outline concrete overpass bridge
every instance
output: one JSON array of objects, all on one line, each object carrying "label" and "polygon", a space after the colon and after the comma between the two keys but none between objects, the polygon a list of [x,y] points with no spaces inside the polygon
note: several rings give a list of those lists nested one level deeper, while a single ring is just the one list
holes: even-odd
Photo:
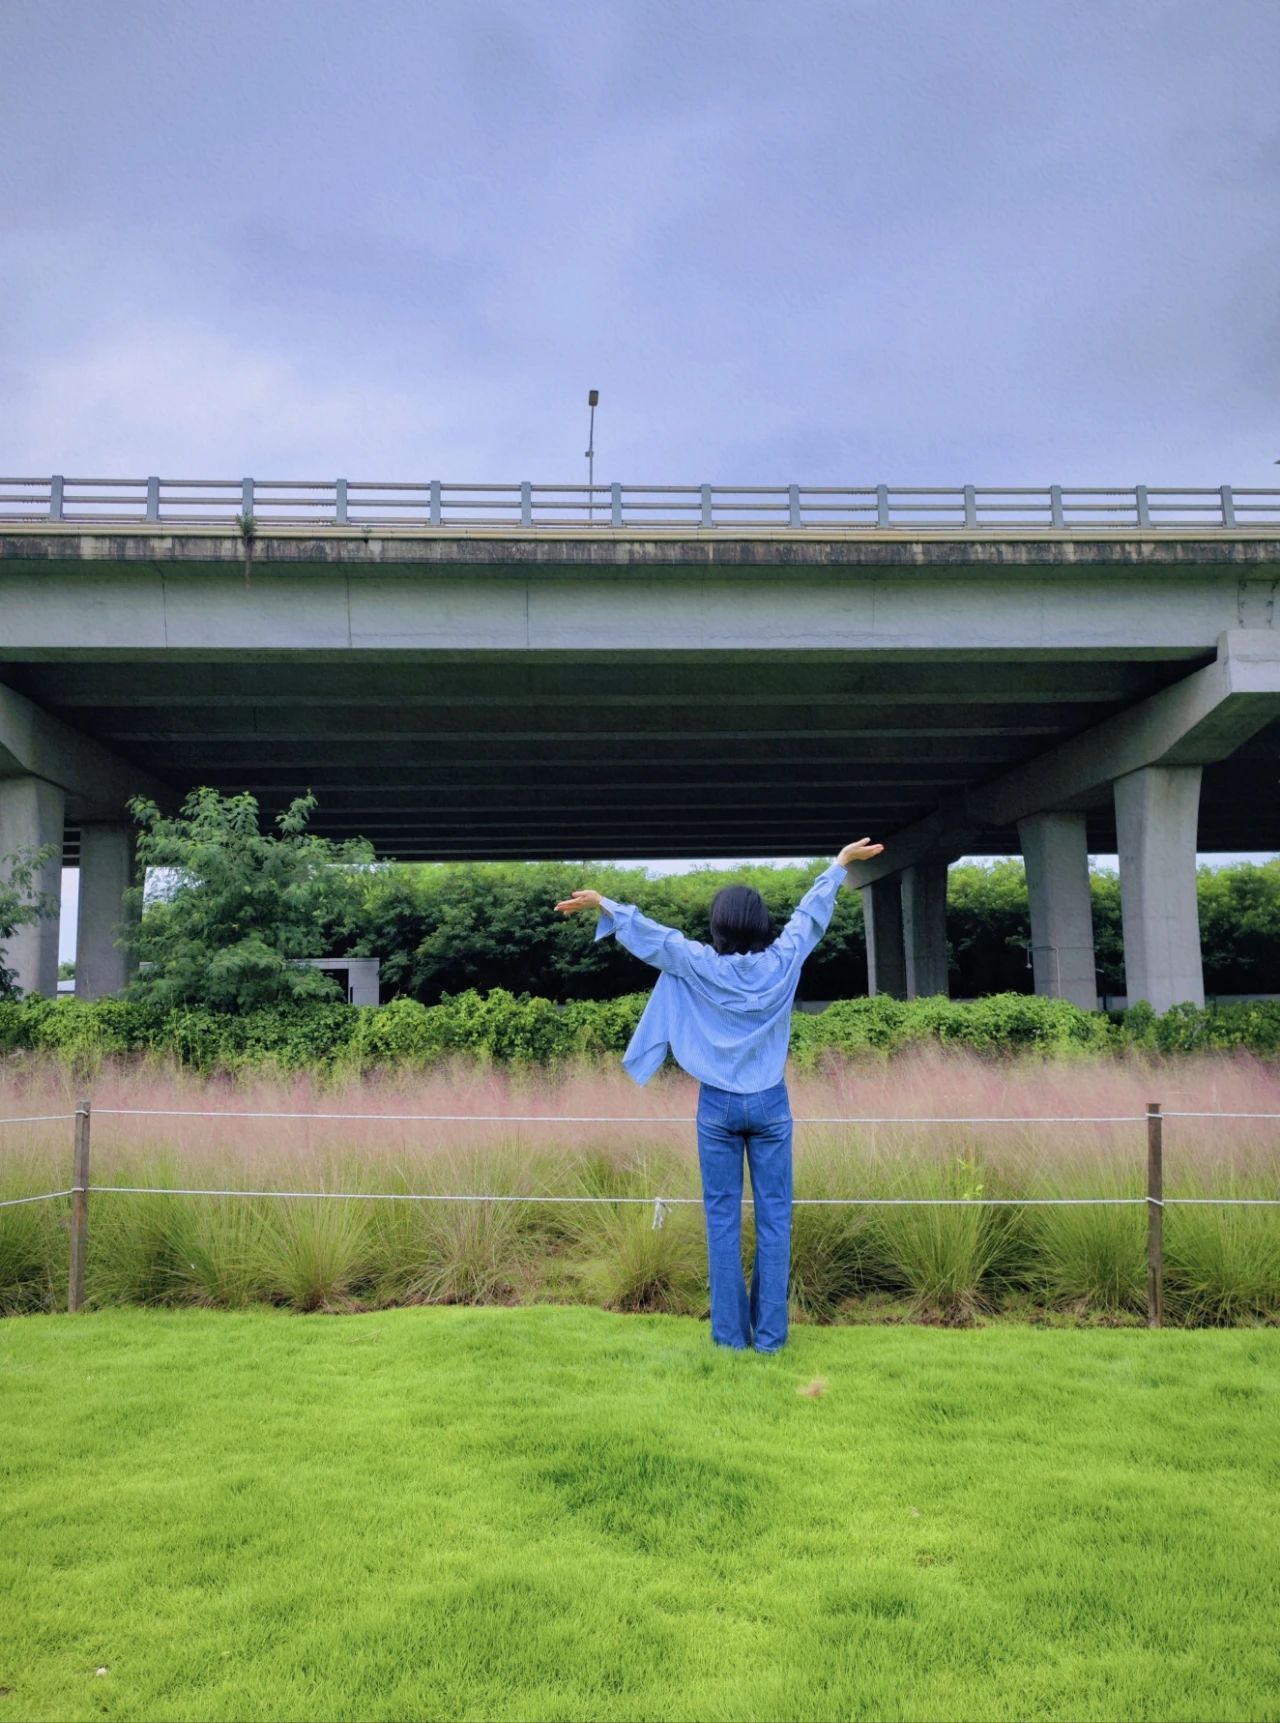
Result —
[{"label": "concrete overpass bridge", "polygon": [[[381,855],[405,859],[820,854],[867,830],[888,845],[878,863],[849,872],[866,905],[873,989],[910,994],[945,990],[945,869],[961,853],[1026,855],[1037,990],[1095,1001],[1086,855],[1119,850],[1129,995],[1158,1006],[1203,997],[1193,879],[1196,850],[1280,849],[1280,491],[890,489],[401,485],[348,482],[0,480],[0,853],[51,840],[82,873],[77,988],[92,997],[123,984],[125,963],[110,941],[131,862],[125,800],[140,791],[171,807],[196,783],[255,793],[268,816],[307,788],[318,795],[317,831],[371,837]],[[13,942],[23,987],[54,991],[57,929],[48,922]]]}]

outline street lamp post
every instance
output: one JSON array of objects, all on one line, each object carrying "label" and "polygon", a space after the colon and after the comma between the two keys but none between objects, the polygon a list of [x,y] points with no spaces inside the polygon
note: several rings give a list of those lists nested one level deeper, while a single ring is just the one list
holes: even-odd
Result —
[{"label": "street lamp post", "polygon": [[594,388],[589,390],[588,401],[590,411],[589,432],[589,447],[585,453],[588,461],[588,489],[589,523],[594,524],[594,414],[599,401],[599,390]]}]

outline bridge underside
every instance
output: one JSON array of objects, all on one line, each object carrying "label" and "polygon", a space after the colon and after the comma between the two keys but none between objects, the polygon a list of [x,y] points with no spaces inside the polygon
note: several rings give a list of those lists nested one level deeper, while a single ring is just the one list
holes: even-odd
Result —
[{"label": "bridge underside", "polygon": [[[1159,1006],[1202,997],[1194,873],[1195,852],[1280,850],[1280,532],[963,532],[677,538],[638,535],[263,530],[251,555],[226,529],[30,527],[0,533],[0,857],[23,841],[62,844],[98,909],[82,917],[77,989],[111,992],[124,974],[109,930],[132,864],[125,801],[146,793],[172,808],[193,785],[254,793],[268,818],[306,790],[318,797],[314,830],[371,839],[380,857],[410,860],[826,855],[865,833],[886,843],[884,856],[849,871],[864,896],[872,988],[914,994],[946,990],[946,865],[961,853],[1025,854],[1036,989],[1089,1003],[1096,997],[1086,853],[1119,853],[1129,988]],[[56,976],[56,927],[26,934],[25,976]]]},{"label": "bridge underside", "polygon": [[[884,837],[1189,674],[1213,654],[1140,661],[955,656],[853,658],[847,650],[763,652],[361,654],[358,658],[183,656],[156,662],[45,658],[2,666],[2,682],[179,794],[197,783],[255,794],[268,817],[308,789],[319,798],[313,828],[333,837],[366,836],[386,858],[583,858],[822,854],[865,832]],[[1203,769],[1199,840],[1201,850],[1280,849],[1280,724],[1272,724],[1226,759]],[[1115,814],[1110,800],[1086,812],[1090,850],[1116,851]],[[1017,853],[1017,828],[997,825],[971,837],[969,853]],[[68,823],[65,864],[77,865],[78,827]]]}]

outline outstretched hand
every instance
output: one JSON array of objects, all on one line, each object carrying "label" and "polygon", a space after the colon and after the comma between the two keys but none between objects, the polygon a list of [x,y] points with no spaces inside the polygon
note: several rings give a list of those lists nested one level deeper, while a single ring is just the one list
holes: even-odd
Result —
[{"label": "outstretched hand", "polygon": [[847,844],[840,852],[836,860],[843,866],[848,866],[853,863],[871,860],[883,852],[884,845],[880,843],[873,843],[868,837]]},{"label": "outstretched hand", "polygon": [[557,903],[554,907],[558,911],[565,914],[570,914],[576,911],[591,908],[602,908],[603,902],[600,892],[588,889],[572,891],[570,897]]}]

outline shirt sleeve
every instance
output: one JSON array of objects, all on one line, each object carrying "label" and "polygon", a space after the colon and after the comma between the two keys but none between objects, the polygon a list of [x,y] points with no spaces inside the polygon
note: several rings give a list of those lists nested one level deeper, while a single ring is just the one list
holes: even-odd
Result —
[{"label": "shirt sleeve", "polygon": [[646,916],[633,905],[602,897],[602,907],[594,935],[596,941],[612,933],[623,946],[643,961],[658,969],[679,975],[689,975],[695,962],[707,949],[702,943],[688,939],[685,935]]},{"label": "shirt sleeve", "polygon": [[828,927],[833,914],[838,891],[846,876],[846,868],[834,860],[808,890],[775,942],[777,950],[787,961],[797,958],[801,961],[811,953]]}]

